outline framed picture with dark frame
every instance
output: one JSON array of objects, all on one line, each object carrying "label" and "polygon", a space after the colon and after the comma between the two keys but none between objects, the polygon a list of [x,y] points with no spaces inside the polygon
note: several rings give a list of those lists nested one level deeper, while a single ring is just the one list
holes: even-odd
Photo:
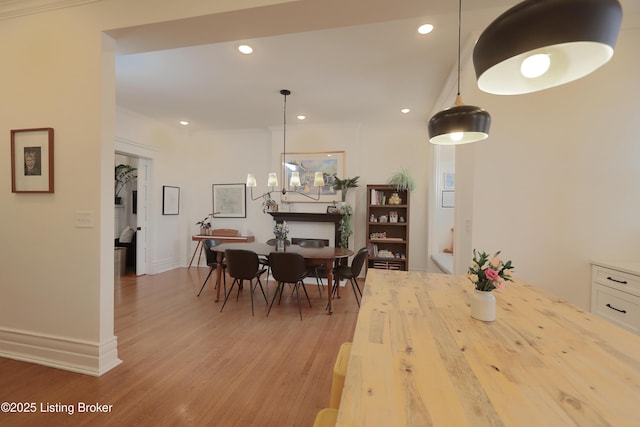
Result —
[{"label": "framed picture with dark frame", "polygon": [[54,193],[54,128],[32,128],[30,129],[23,129],[11,130],[11,159],[12,181],[12,193]]},{"label": "framed picture with dark frame", "polygon": [[163,215],[179,215],[179,208],[180,188],[171,186],[163,186]]},{"label": "framed picture with dark frame", "polygon": [[213,218],[242,218],[246,217],[246,184],[237,184],[213,184],[212,187],[213,211]]}]

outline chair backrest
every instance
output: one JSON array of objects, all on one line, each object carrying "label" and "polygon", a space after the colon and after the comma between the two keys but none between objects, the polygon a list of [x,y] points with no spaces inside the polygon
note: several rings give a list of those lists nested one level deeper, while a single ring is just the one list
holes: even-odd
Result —
[{"label": "chair backrest", "polygon": [[232,237],[239,236],[240,234],[239,230],[233,229],[214,229],[213,231],[213,235],[216,236],[227,236]]},{"label": "chair backrest", "polygon": [[227,249],[225,252],[225,256],[227,267],[227,271],[231,277],[243,280],[249,280],[254,278],[259,269],[259,261],[256,253],[252,251],[239,249]]},{"label": "chair backrest", "polygon": [[203,243],[204,248],[206,257],[207,265],[211,267],[217,266],[217,252],[212,248],[220,243],[215,240],[208,239],[210,240],[204,240]]},{"label": "chair backrest", "polygon": [[292,238],[292,243],[300,246],[303,247],[322,248],[323,247],[328,246],[328,240],[324,239],[306,239]]},{"label": "chair backrest", "polygon": [[[278,239],[273,238],[268,240],[267,239],[266,244],[267,244],[271,246],[276,246],[276,240]],[[291,241],[287,239],[285,241],[285,246],[289,246],[291,243]]]},{"label": "chair backrest", "polygon": [[351,267],[351,271],[354,278],[358,276],[361,271],[368,254],[368,250],[367,247],[363,247],[357,252],[352,261]]},{"label": "chair backrest", "polygon": [[269,254],[271,270],[274,279],[279,282],[290,283],[294,283],[302,279],[305,275],[307,269],[304,257],[299,254],[291,252],[273,252]]}]

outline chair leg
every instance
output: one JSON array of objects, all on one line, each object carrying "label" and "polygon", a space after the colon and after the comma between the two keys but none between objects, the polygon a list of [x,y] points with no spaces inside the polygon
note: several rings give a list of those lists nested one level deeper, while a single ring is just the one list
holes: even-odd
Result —
[{"label": "chair leg", "polygon": [[234,280],[232,283],[228,293],[225,294],[225,298],[222,306],[220,310],[221,313],[223,310],[232,291],[234,286],[238,280],[239,279],[234,279]]},{"label": "chair leg", "polygon": [[197,293],[197,297],[199,297],[207,282],[211,275],[213,271],[213,268],[210,268],[210,269],[207,276],[206,277],[204,283],[203,283],[201,288],[198,294]]},{"label": "chair leg", "polygon": [[253,280],[251,280],[249,281],[250,289],[250,294],[251,304],[252,316],[254,316],[254,299],[253,301],[254,290],[255,288],[253,284]]},{"label": "chair leg", "polygon": [[[358,292],[360,292],[359,286],[355,283],[355,279],[354,278],[350,278],[351,283],[354,294],[358,307],[360,307],[360,302],[358,298]],[[357,287],[358,291],[357,293],[356,289]]]},{"label": "chair leg", "polygon": [[320,298],[322,298],[321,285],[322,287],[322,280],[320,277],[320,276],[317,266],[315,269],[316,282],[317,282],[319,294]]},{"label": "chair leg", "polygon": [[277,287],[276,289],[270,305],[267,314],[267,318],[272,308],[273,304],[275,300],[278,295],[278,293],[282,294],[284,286],[284,283],[279,282],[277,283]]},{"label": "chair leg", "polygon": [[295,282],[294,288],[296,292],[297,301],[299,310],[300,320],[302,320],[302,314],[300,301],[299,294],[299,284],[300,282],[296,283]]},{"label": "chair leg", "polygon": [[265,303],[268,304],[268,302],[266,294],[263,287],[261,283],[260,277],[257,277],[257,284],[259,285],[262,292],[263,296],[265,300]]}]

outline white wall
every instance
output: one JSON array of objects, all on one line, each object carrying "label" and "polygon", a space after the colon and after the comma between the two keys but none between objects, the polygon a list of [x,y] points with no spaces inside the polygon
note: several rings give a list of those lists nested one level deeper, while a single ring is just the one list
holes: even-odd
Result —
[{"label": "white wall", "polygon": [[[0,49],[3,53],[3,71],[0,87],[2,94],[0,133],[8,136],[11,129],[50,127],[55,128],[55,194],[14,194],[9,191],[10,147],[9,143],[0,145],[0,169],[6,172],[4,192],[0,192],[0,237],[4,243],[0,249],[0,355],[99,376],[120,363],[117,353],[117,340],[113,333],[113,226],[113,182],[115,107],[115,42],[102,34],[103,30],[156,21],[165,21],[191,15],[209,14],[232,9],[271,3],[258,0],[226,2],[189,1],[189,8],[184,3],[138,0],[134,9],[128,1],[97,2],[4,20],[0,21]],[[186,240],[182,237],[169,242],[157,244],[154,255],[157,260],[167,260],[185,252]],[[162,175],[169,183],[181,185],[186,178],[180,175],[183,171],[169,169]],[[175,225],[167,218],[158,218],[155,236],[158,243],[163,231]],[[76,218],[81,212],[93,218],[92,227],[76,226]],[[158,145],[161,149],[173,143],[171,137],[158,135]],[[150,204],[157,211],[160,202],[156,193],[150,193]],[[182,235],[189,234],[184,225]]]},{"label": "white wall", "polygon": [[488,251],[502,250],[505,257],[514,261],[516,275],[586,309],[590,303],[590,261],[596,259],[637,260],[640,253],[640,144],[638,140],[636,104],[640,94],[638,43],[640,39],[638,24],[630,28],[623,25],[613,59],[598,71],[576,82],[533,94],[501,97],[479,92],[469,77],[465,82],[466,97],[491,113],[493,120],[489,140],[456,150],[458,186],[467,189],[466,211],[461,212],[456,227],[464,227],[464,221],[472,220],[471,247]]}]

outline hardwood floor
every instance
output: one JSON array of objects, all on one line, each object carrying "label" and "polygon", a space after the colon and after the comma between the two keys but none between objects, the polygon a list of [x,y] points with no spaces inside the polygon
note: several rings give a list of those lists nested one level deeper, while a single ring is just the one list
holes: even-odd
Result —
[{"label": "hardwood floor", "polygon": [[[27,414],[0,413],[0,426],[278,426],[311,426],[317,411],[328,405],[333,364],[341,342],[352,340],[357,316],[357,306],[350,288],[342,289],[342,298],[334,301],[334,315],[325,312],[326,287],[320,300],[316,285],[307,285],[313,308],[303,303],[303,321],[299,319],[296,299],[286,292],[280,306],[275,305],[270,315],[266,318],[267,304],[256,294],[256,314],[252,317],[247,283],[237,302],[232,296],[221,314],[220,303],[215,303],[213,285],[211,281],[199,297],[195,297],[208,270],[204,268],[181,268],[154,276],[124,277],[115,282],[115,333],[118,337],[121,365],[99,378],[7,359],[0,359],[0,402],[35,402],[39,412]],[[78,403],[112,405],[108,413],[78,413]],[[40,412],[40,406],[72,406],[74,413]],[[269,297],[275,291],[275,283],[269,281]]]}]

